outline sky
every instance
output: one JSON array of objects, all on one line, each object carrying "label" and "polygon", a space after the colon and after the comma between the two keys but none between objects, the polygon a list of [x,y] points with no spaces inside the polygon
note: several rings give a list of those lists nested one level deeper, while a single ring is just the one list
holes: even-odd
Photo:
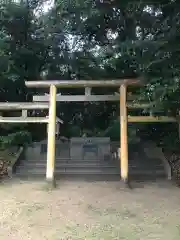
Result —
[{"label": "sky", "polygon": [[49,11],[47,10],[49,10],[53,7],[54,3],[54,0],[47,0],[43,7],[43,10],[45,13]]}]

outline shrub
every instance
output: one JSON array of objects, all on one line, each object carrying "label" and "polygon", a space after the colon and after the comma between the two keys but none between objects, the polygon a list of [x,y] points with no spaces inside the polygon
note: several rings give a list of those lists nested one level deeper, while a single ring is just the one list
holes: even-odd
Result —
[{"label": "shrub", "polygon": [[23,146],[32,142],[31,134],[27,131],[18,131],[20,132],[11,133],[6,136],[1,136],[0,139],[0,145],[1,149],[10,148],[8,147],[17,146]]}]

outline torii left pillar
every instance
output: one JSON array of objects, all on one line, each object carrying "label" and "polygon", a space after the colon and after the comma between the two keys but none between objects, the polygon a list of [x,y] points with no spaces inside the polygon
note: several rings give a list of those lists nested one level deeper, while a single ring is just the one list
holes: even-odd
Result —
[{"label": "torii left pillar", "polygon": [[121,155],[120,159],[121,173],[121,178],[130,188],[128,173],[128,126],[127,107],[126,103],[127,93],[127,86],[124,84],[120,86],[120,143]]},{"label": "torii left pillar", "polygon": [[54,174],[55,168],[55,144],[56,126],[56,94],[57,90],[55,85],[51,85],[50,87],[50,91],[49,110],[49,114],[48,133],[48,137],[47,156],[47,164],[46,175],[46,179],[51,186],[54,187],[55,187],[55,178]]}]

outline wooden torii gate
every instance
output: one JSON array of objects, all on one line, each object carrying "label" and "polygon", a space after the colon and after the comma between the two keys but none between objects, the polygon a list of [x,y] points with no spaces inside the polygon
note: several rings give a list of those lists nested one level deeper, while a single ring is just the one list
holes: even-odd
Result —
[{"label": "wooden torii gate", "polygon": [[[55,156],[55,145],[56,105],[56,101],[70,102],[87,101],[120,101],[120,140],[121,156],[120,160],[121,170],[121,179],[126,183],[128,183],[128,134],[127,127],[128,122],[176,122],[176,119],[170,117],[162,116],[164,117],[144,116],[127,116],[127,108],[149,108],[151,104],[141,104],[127,103],[127,87],[130,85],[138,86],[143,85],[141,81],[137,79],[125,79],[123,80],[67,80],[57,81],[59,80],[51,81],[29,81],[25,82],[26,86],[30,88],[50,88],[50,95],[40,96],[34,96],[33,101],[45,102],[49,102],[49,111],[48,134],[47,164],[46,177],[47,181],[54,184]],[[120,94],[116,95],[91,95],[91,87],[118,87]],[[57,94],[57,88],[85,88],[85,95],[78,95],[74,96],[70,95],[65,95]]]},{"label": "wooden torii gate", "polygon": [[[148,103],[138,104],[131,102],[127,102],[127,100],[132,100],[136,99],[132,96],[127,96],[127,87],[130,85],[143,85],[140,81],[136,79],[128,79],[124,80],[101,80],[81,81],[83,80],[75,81],[74,80],[68,81],[30,81],[26,82],[26,87],[46,88],[50,88],[50,96],[34,96],[33,101],[39,101],[38,103],[32,102],[33,103],[27,102],[0,102],[0,119],[0,123],[48,123],[48,147],[47,162],[46,177],[47,181],[54,185],[54,175],[55,153],[55,144],[56,122],[56,101],[74,102],[78,101],[82,102],[87,101],[120,101],[120,112],[121,146],[120,144],[121,152],[121,178],[126,182],[128,182],[128,151],[127,128],[127,123],[130,122],[177,122],[176,118],[164,116],[158,117],[152,116],[150,113],[150,116],[127,116],[127,108],[135,108],[142,109],[147,108],[147,109],[151,107],[153,103]],[[91,87],[118,87],[121,94],[109,95],[91,95]],[[57,87],[64,88],[78,88],[80,87],[85,88],[85,95],[64,95],[56,94],[57,91]],[[37,109],[49,109],[49,116],[45,117],[29,117],[27,113],[29,109],[30,110],[34,110]],[[12,111],[21,109],[22,113],[20,117],[4,117],[1,113],[3,111]]]},{"label": "wooden torii gate", "polygon": [[[49,104],[49,115],[48,138],[47,161],[47,166],[46,177],[47,181],[54,184],[54,179],[55,157],[55,125],[56,109],[56,105],[57,87],[62,88],[81,88],[79,87],[85,88],[85,95],[79,96],[74,96],[74,101],[115,101],[114,96],[104,95],[91,95],[90,88],[95,87],[120,87],[120,96],[115,96],[120,102],[120,108],[121,138],[121,178],[125,181],[123,182],[128,182],[128,151],[127,128],[127,112],[126,99],[127,85],[139,85],[140,81],[136,79],[127,79],[125,80],[94,80],[86,81],[82,80],[70,81],[29,81],[25,83],[27,87],[35,87],[37,88],[50,87]],[[66,101],[70,98],[72,102],[72,96],[59,96],[57,97],[67,98],[65,99],[62,100]],[[47,101],[47,97],[46,95],[44,101]],[[34,96],[33,100],[37,100]],[[38,101],[41,101],[40,97]]]}]

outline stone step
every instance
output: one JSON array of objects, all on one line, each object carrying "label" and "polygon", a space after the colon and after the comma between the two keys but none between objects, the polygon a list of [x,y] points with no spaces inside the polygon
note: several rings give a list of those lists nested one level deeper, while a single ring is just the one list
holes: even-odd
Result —
[{"label": "stone step", "polygon": [[[73,160],[75,159],[63,158],[58,158],[60,159],[55,159],[55,162],[68,162],[66,161],[73,162],[106,162],[106,161],[101,160],[97,159],[88,159],[90,160],[77,159]],[[30,162],[34,163],[38,162],[45,163],[47,162],[47,159],[26,159],[28,160],[23,160],[23,162]],[[108,160],[107,162],[112,161],[113,160]]]},{"label": "stone step", "polygon": [[[55,162],[57,163],[62,162],[79,162],[79,163],[86,162],[99,162],[97,163],[105,162],[109,162],[113,163],[113,162],[117,163],[120,161],[118,160],[109,159],[107,160],[91,159],[77,159],[61,158],[56,158]],[[134,163],[138,165],[145,164],[150,164],[148,165],[155,164],[162,164],[162,160],[160,159],[147,159],[143,160],[137,159],[129,159],[130,164],[131,163]],[[34,163],[38,162],[45,163],[47,162],[47,160],[46,158],[42,159],[44,158],[36,159],[37,158],[33,159],[22,160],[22,162],[30,162]]]},{"label": "stone step", "polygon": [[[76,174],[63,173],[59,174],[55,174],[55,179],[58,180],[66,180],[81,181],[79,180],[88,181],[112,181],[116,181],[122,182],[119,174],[104,174],[106,173],[101,174],[97,173],[98,174]],[[135,174],[130,174],[129,177],[131,181],[136,182],[141,182],[154,181],[163,180],[163,182],[166,178],[167,177],[163,174],[159,175],[153,175],[141,174],[143,175]],[[15,175],[14,177],[19,179],[26,180],[31,180],[29,181],[38,180],[46,180],[46,178],[45,173],[41,174],[34,174],[30,175],[24,174]]]},{"label": "stone step", "polygon": [[[60,174],[55,175],[55,179],[58,180],[62,180],[81,181],[79,180],[88,181],[112,181],[123,183],[121,180],[121,179],[119,174],[69,174],[65,173],[67,174]],[[166,176],[164,175],[160,175],[156,176],[150,175],[141,175],[131,174],[130,176],[130,180],[134,182],[140,182],[155,181],[162,180],[164,183]],[[41,180],[46,180],[46,178],[45,174],[39,175],[41,174],[31,175],[26,175],[28,174],[22,175],[16,175],[13,177],[21,180],[30,181],[38,180],[43,181]]]},{"label": "stone step", "polygon": [[[56,169],[55,172],[57,174],[65,173],[72,174],[119,174],[119,169],[113,168],[107,168],[99,169],[101,168],[96,169],[86,168],[58,168],[60,169]],[[144,170],[137,169],[131,170],[130,168],[129,174],[138,174],[143,175],[154,174],[158,175],[159,174],[164,174],[164,170],[148,170],[144,171]],[[44,174],[46,173],[46,169],[31,169],[19,168],[18,170],[17,168],[16,174]]]},{"label": "stone step", "polygon": [[[60,159],[56,159],[55,162],[58,163],[66,162],[77,163],[119,163],[119,161],[117,160],[111,160],[113,159],[106,160],[86,159],[88,160],[76,159],[62,158]],[[147,164],[145,165],[149,164],[150,166],[156,164],[163,164],[162,160],[158,159],[154,160],[149,159],[144,161],[141,161],[137,159],[129,159],[129,163],[133,163],[138,165]],[[45,163],[46,165],[47,160],[45,159],[30,159],[26,160],[22,160],[21,162],[24,163],[26,162],[31,163]]]},{"label": "stone step", "polygon": [[[77,168],[104,168],[102,167],[107,168],[118,168],[118,166],[114,165],[102,164],[98,164],[94,163],[93,165],[93,163],[89,164],[88,163],[86,164],[82,164],[62,163],[59,163],[55,164],[55,166],[56,170],[58,168],[70,168],[68,167]],[[25,168],[29,169],[34,168],[40,169],[41,168],[46,168],[46,164],[23,164],[25,165],[20,165],[19,168]]]},{"label": "stone step", "polygon": [[[57,161],[56,160],[55,165],[59,166],[58,165],[70,164],[89,165],[99,165],[106,164],[106,165],[110,164],[113,165],[111,164],[115,165],[119,163],[104,162],[96,161],[83,161],[85,162],[79,161],[75,161],[61,160],[62,161]],[[47,162],[45,161],[21,161],[21,165],[24,166],[33,166],[31,165],[37,166],[35,165],[44,166],[42,165],[46,166]]]},{"label": "stone step", "polygon": [[[98,170],[90,169],[79,169],[69,168],[65,170],[66,173],[71,174],[86,174],[84,173],[88,174],[92,173],[93,174],[97,173],[102,174],[118,174],[120,173],[119,169],[96,169]],[[137,170],[136,170],[129,171],[129,174],[135,174],[139,175],[144,174],[146,175],[151,174],[149,175],[153,174],[157,174],[156,175],[160,174],[160,175],[164,173],[165,172],[161,170],[153,171],[147,171]],[[59,170],[55,171],[58,173],[59,173]]]},{"label": "stone step", "polygon": [[[65,167],[70,168],[68,167],[77,168],[87,168],[85,167],[94,168],[119,168],[119,164],[103,163],[99,163],[93,162],[95,163],[89,162],[85,162],[81,163],[77,162],[71,163],[73,162],[64,162],[60,163],[56,163],[55,166],[57,168],[61,168]],[[46,168],[46,163],[39,163],[25,162],[18,167],[22,168]],[[129,168],[134,169],[134,168],[137,169],[137,168],[142,169],[164,169],[164,166],[162,165],[154,165],[150,167],[146,165],[136,166],[138,165],[129,164]]]},{"label": "stone step", "polygon": [[[54,177],[58,180],[59,179],[64,180],[62,179],[73,180],[77,180],[94,181],[116,181],[122,182],[121,179],[120,174],[70,174],[66,173],[66,174],[57,175]],[[144,175],[130,174],[130,180],[134,182],[135,181],[140,182],[149,181],[153,182],[151,181],[163,180],[163,182],[166,178],[166,176],[162,174],[163,175]],[[44,179],[44,176],[43,177]]]}]

